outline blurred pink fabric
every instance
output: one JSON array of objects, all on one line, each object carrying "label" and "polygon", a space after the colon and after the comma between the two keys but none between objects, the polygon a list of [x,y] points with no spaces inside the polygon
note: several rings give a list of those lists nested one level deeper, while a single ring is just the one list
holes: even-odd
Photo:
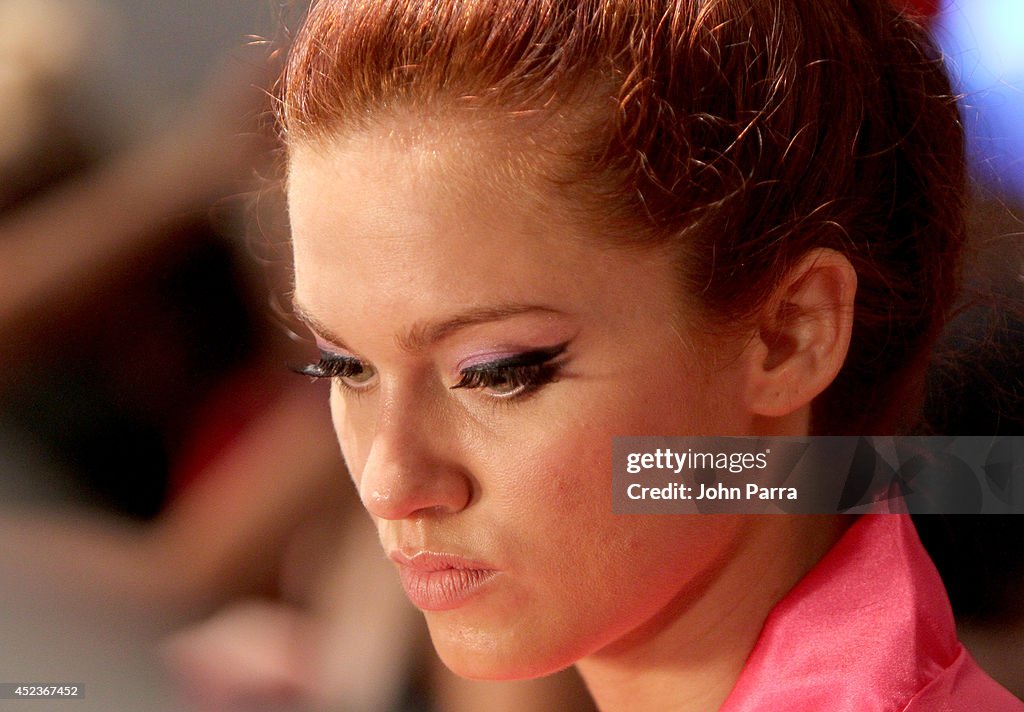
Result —
[{"label": "blurred pink fabric", "polygon": [[720,712],[822,712],[1024,712],[1024,704],[986,675],[957,639],[953,616],[941,579],[920,542],[910,517],[902,514],[863,515],[800,583],[773,609],[737,683]]}]

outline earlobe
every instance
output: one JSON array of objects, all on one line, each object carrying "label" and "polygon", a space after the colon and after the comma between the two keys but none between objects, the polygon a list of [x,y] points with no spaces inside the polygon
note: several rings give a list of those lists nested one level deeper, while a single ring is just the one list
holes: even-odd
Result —
[{"label": "earlobe", "polygon": [[833,250],[821,248],[808,253],[789,273],[759,316],[756,332],[747,352],[748,359],[747,404],[751,412],[761,416],[774,417],[787,416],[807,405],[835,379],[845,359],[851,337],[857,276],[848,258]]}]

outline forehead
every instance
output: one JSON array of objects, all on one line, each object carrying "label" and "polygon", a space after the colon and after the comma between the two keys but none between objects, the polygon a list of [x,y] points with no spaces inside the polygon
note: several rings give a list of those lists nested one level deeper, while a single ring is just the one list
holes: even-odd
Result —
[{"label": "forehead", "polygon": [[562,155],[546,122],[525,117],[476,117],[465,112],[458,117],[409,114],[375,123],[372,127],[293,146],[289,154],[288,203],[297,252],[308,239],[329,231],[337,235],[332,248],[347,250],[341,239],[374,238],[378,252],[394,251],[401,243],[416,239],[429,248],[427,236],[443,236],[450,249],[477,250],[493,247],[494,242],[525,249],[526,243],[542,234],[559,237],[548,246],[553,248],[579,239],[590,243],[597,232],[578,219],[567,191],[553,178]]},{"label": "forehead", "polygon": [[[493,190],[507,160],[503,153],[480,141],[459,135],[426,133],[417,129],[407,132],[389,132],[382,130],[344,135],[293,146],[289,153],[288,176],[288,207],[293,214],[306,212],[311,194],[331,194],[335,201],[349,197],[362,203],[382,203],[401,199],[408,208],[416,195],[422,196],[424,204],[439,207],[443,204],[453,206],[470,198],[477,200],[482,189]],[[346,195],[331,189],[336,186],[344,186]]]},{"label": "forehead", "polygon": [[454,306],[468,304],[486,294],[508,300],[525,289],[524,279],[538,279],[543,256],[565,251],[565,239],[580,229],[560,223],[536,187],[513,179],[508,153],[502,147],[465,135],[408,133],[377,133],[349,136],[293,148],[289,169],[288,197],[295,259],[297,300],[315,310],[318,302],[366,300],[366,308],[383,309],[386,302],[411,308],[430,295],[444,295]]},{"label": "forehead", "polygon": [[435,106],[398,107],[375,113],[364,122],[332,130],[326,126],[318,138],[298,141],[289,151],[289,176],[317,155],[375,155],[372,169],[393,168],[404,170],[410,179],[426,179],[434,196],[476,205],[482,191],[489,191],[491,199],[499,201],[506,196],[520,206],[525,201],[535,208],[570,213],[580,201],[580,191],[572,189],[576,153],[587,136],[588,114],[582,108],[569,107],[559,111],[548,109],[541,110],[458,107],[443,103]]},{"label": "forehead", "polygon": [[[591,228],[567,217],[558,197],[528,171],[510,152],[506,142],[490,143],[476,137],[363,135],[294,147],[291,156],[288,192],[295,263],[296,299],[311,315],[344,333],[388,323],[397,329],[414,321],[475,308],[504,304],[539,304],[567,311],[599,308],[596,301],[612,297],[615,285],[642,278],[662,283],[661,294],[674,282],[671,262],[658,255],[615,249]],[[630,288],[627,283],[615,299],[629,307]]]},{"label": "forehead", "polygon": [[539,178],[530,165],[529,147],[513,146],[508,136],[471,127],[468,131],[405,125],[391,126],[292,147],[289,164],[288,201],[296,252],[314,244],[331,251],[347,251],[360,244],[396,258],[415,243],[431,249],[444,245],[453,250],[482,250],[497,242],[525,246],[526,238],[556,230],[564,239],[576,236],[582,229],[565,221],[556,191]]}]

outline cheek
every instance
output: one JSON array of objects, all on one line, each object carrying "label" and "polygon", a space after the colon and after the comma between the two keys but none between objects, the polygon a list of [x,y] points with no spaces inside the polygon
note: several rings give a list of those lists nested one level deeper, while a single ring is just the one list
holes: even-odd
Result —
[{"label": "cheek", "polygon": [[340,386],[332,382],[329,400],[332,422],[348,472],[357,487],[372,444],[372,424],[357,416],[358,411],[347,404]]},{"label": "cheek", "polygon": [[[672,590],[705,575],[729,549],[740,523],[728,517],[617,515],[613,513],[612,481],[612,436],[617,435],[675,435],[729,432],[744,429],[742,410],[730,409],[718,393],[687,377],[667,388],[618,390],[573,405],[574,416],[544,418],[546,427],[511,453],[516,469],[506,479],[504,496],[522,530],[531,536],[525,546],[542,548],[550,559],[543,565],[561,570],[555,585],[583,600],[616,588],[618,596],[632,589],[647,597],[652,589],[637,585],[638,580]],[[722,400],[721,405],[708,406],[711,400]]]},{"label": "cheek", "polygon": [[635,378],[576,385],[496,438],[490,432],[477,444],[474,470],[481,475],[481,489],[498,498],[507,514],[546,529],[554,540],[571,539],[584,544],[587,537],[604,536],[606,546],[629,551],[643,545],[633,542],[631,518],[612,514],[612,438],[617,435],[646,435],[735,434],[749,431],[750,423],[735,393],[737,379],[728,374],[711,374],[679,368],[655,374],[635,374]]},{"label": "cheek", "polygon": [[703,368],[662,370],[637,377],[642,384],[632,398],[619,393],[618,407],[609,426],[616,435],[689,436],[699,435],[716,436],[749,434],[754,426],[751,414],[744,404],[744,375],[741,364],[737,363],[714,370]]},{"label": "cheek", "polygon": [[492,463],[499,476],[492,481],[488,515],[499,519],[493,528],[506,534],[505,543],[513,542],[510,578],[511,594],[504,619],[492,631],[501,648],[516,640],[510,647],[545,673],[589,655],[651,622],[691,605],[726,561],[737,539],[739,522],[728,517],[615,515],[612,511],[611,480],[611,422],[594,419],[582,427],[578,421],[571,427],[548,430],[545,439],[536,439],[515,452],[514,467],[508,461]]}]

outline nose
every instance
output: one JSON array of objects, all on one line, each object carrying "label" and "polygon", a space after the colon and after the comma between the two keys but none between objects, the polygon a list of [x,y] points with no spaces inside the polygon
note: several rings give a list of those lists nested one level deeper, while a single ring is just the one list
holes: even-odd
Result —
[{"label": "nose", "polygon": [[367,458],[356,482],[363,505],[375,517],[394,520],[425,516],[441,516],[458,512],[468,506],[473,494],[472,478],[455,453],[457,449],[446,435],[446,427],[439,427],[438,417],[416,407],[415,403],[394,401],[382,405]]}]

